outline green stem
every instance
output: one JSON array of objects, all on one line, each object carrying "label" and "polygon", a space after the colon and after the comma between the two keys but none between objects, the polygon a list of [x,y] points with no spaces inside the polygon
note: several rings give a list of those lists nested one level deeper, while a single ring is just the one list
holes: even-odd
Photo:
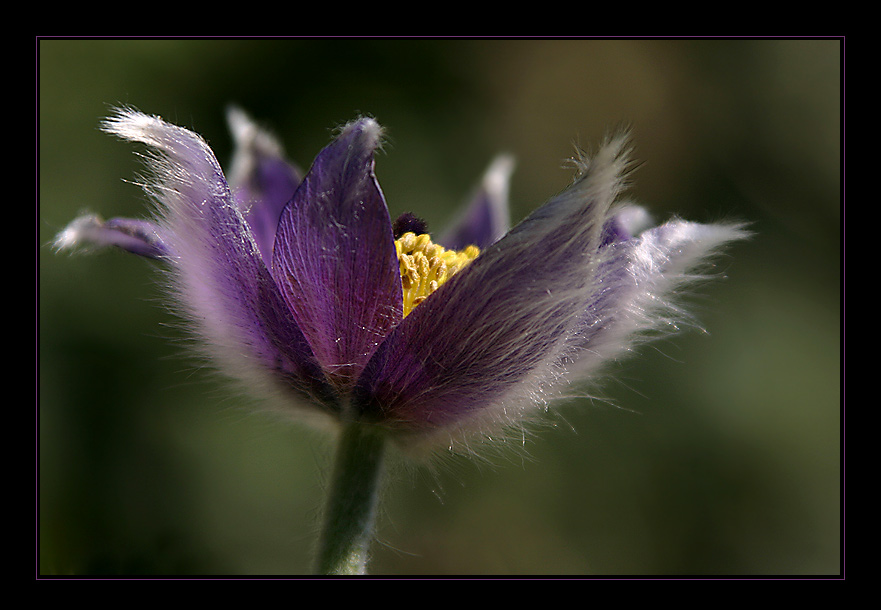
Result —
[{"label": "green stem", "polygon": [[365,574],[369,545],[372,540],[385,440],[381,432],[372,427],[361,424],[350,424],[342,430],[339,440],[329,494],[324,516],[324,523],[319,542],[316,571],[321,574]]}]

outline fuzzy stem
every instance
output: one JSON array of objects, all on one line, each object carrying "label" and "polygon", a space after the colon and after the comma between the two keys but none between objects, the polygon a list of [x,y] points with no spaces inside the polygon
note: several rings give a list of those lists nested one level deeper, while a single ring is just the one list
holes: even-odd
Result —
[{"label": "fuzzy stem", "polygon": [[339,440],[318,550],[316,572],[320,574],[365,574],[368,550],[373,534],[385,440],[384,435],[372,427],[361,424],[350,424],[342,430]]}]

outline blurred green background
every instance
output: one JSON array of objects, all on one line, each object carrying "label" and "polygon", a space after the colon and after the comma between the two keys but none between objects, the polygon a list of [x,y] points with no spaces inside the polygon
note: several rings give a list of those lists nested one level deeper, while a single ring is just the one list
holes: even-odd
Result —
[{"label": "blurred green background", "polygon": [[39,40],[38,373],[39,573],[50,575],[131,574],[307,574],[334,445],[321,434],[261,415],[185,352],[175,318],[162,306],[161,274],[148,261],[113,251],[91,256],[55,255],[46,243],[82,209],[110,216],[144,216],[146,196],[131,181],[142,167],[132,146],[100,133],[96,126],[114,104],[127,104],[193,129],[207,138],[223,164],[231,158],[223,108],[236,102],[280,136],[290,157],[306,168],[336,126],[360,114],[372,115],[388,128],[388,142],[376,168],[393,216],[411,209],[440,227],[466,195],[494,155],[505,150],[517,156],[511,199],[515,221],[569,184],[572,174],[561,162],[573,155],[573,144],[594,145],[615,125],[630,124],[640,166],[629,194],[663,219],[675,213],[699,222],[733,218],[751,221],[757,236],[730,249],[717,268],[727,278],[704,287],[693,306],[708,333],[691,332],[649,346],[616,369],[602,390],[615,402],[573,401],[558,409],[554,425],[490,463],[446,458],[428,469],[393,460],[370,571],[375,574],[516,575],[838,575],[841,563],[841,44],[833,40],[335,40]]}]

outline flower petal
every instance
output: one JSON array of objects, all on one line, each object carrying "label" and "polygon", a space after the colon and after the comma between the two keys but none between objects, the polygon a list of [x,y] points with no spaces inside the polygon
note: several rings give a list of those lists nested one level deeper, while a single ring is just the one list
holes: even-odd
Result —
[{"label": "flower petal", "polygon": [[568,339],[578,325],[579,315],[600,289],[593,280],[602,262],[600,255],[611,204],[621,188],[621,175],[627,162],[623,154],[624,138],[618,138],[604,147],[572,188],[542,206],[419,305],[388,337],[365,368],[356,392],[357,407],[366,419],[384,420],[406,431],[417,433],[473,420],[509,421],[519,418],[519,407],[532,402],[544,384],[558,376]]},{"label": "flower petal", "polygon": [[452,226],[447,229],[437,242],[449,249],[460,250],[470,245],[474,245],[481,249],[485,249],[505,235],[510,227],[510,220],[508,198],[510,176],[514,167],[513,156],[501,155],[494,160],[484,175],[480,184],[469,203]]},{"label": "flower petal", "polygon": [[250,388],[276,389],[280,380],[286,390],[294,389],[297,395],[333,407],[319,368],[259,253],[254,238],[233,201],[225,178],[213,153],[203,139],[188,130],[167,123],[159,118],[128,110],[122,110],[105,122],[104,129],[125,139],[146,143],[155,149],[147,158],[154,178],[146,187],[160,203],[161,233],[174,256],[169,257],[174,271],[174,286],[184,307],[183,315],[190,319],[204,338],[203,347],[229,375],[247,382]]},{"label": "flower petal", "polygon": [[346,126],[335,140],[319,154],[281,217],[274,246],[273,273],[285,299],[321,365],[341,391],[346,391],[385,335],[402,318],[402,288],[390,218],[385,201],[374,175],[374,150],[378,146],[381,133],[379,125],[371,119],[361,119]]},{"label": "flower petal", "polygon": [[266,265],[271,266],[273,244],[279,219],[284,206],[289,202],[301,180],[301,171],[285,158],[281,146],[273,136],[261,128],[246,114],[234,106],[227,111],[227,118],[236,146],[231,169],[229,173],[231,186],[238,205],[254,236]]},{"label": "flower petal", "polygon": [[65,229],[58,234],[53,244],[58,250],[80,247],[99,247],[114,246],[135,254],[149,258],[160,258],[169,254],[168,247],[160,236],[160,230],[157,224],[146,220],[121,218],[113,218],[106,221],[94,214],[88,214],[79,217],[70,222]]},{"label": "flower petal", "polygon": [[[575,377],[584,377],[595,372],[605,363],[628,354],[636,343],[652,338],[660,332],[678,330],[677,325],[690,318],[676,303],[676,296],[685,286],[705,278],[699,272],[711,256],[732,241],[743,239],[749,235],[743,225],[730,223],[706,224],[674,220],[665,224],[645,231],[635,237],[611,244],[601,274],[602,289],[595,301],[589,304],[582,316],[578,333],[569,341],[576,350],[571,356],[572,363],[567,367]],[[635,218],[628,213],[617,220],[626,223]]]},{"label": "flower petal", "polygon": [[629,240],[650,226],[652,221],[651,217],[645,209],[639,206],[631,205],[624,205],[619,207],[606,224],[605,235],[606,235],[604,240],[606,244]]}]

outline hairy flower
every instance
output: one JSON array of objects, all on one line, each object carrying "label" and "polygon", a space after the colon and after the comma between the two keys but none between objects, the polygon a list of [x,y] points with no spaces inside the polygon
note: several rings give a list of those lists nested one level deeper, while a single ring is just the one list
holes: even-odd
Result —
[{"label": "hairy flower", "polygon": [[304,174],[285,159],[278,143],[237,110],[228,115],[237,147],[229,182],[208,145],[196,134],[140,112],[120,110],[102,125],[107,132],[149,145],[147,189],[159,204],[152,220],[78,218],[57,236],[56,246],[111,245],[164,261],[173,269],[173,291],[205,350],[222,370],[252,389],[281,396],[287,408],[339,423],[361,422],[381,427],[404,446],[440,437],[446,443],[465,431],[490,432],[519,423],[564,393],[564,386],[595,378],[601,365],[625,355],[637,340],[672,326],[683,317],[671,299],[719,247],[746,234],[737,224],[699,224],[676,219],[652,228],[645,209],[619,202],[628,163],[625,136],[610,138],[593,157],[579,157],[574,183],[509,230],[507,204],[511,159],[501,156],[487,172],[472,201],[450,230],[434,240],[419,220],[405,214],[393,224],[374,172],[374,153],[381,142],[381,127],[372,119],[362,118],[345,125]]}]

